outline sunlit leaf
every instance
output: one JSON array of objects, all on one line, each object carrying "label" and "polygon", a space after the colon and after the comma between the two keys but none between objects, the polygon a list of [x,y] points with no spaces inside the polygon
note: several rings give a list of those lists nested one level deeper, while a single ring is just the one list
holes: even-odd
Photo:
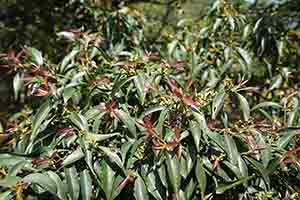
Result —
[{"label": "sunlit leaf", "polygon": [[27,183],[36,184],[40,186],[46,190],[52,193],[52,194],[56,194],[57,192],[57,188],[55,183],[47,174],[37,173],[33,173],[24,177],[22,180],[23,181]]},{"label": "sunlit leaf", "polygon": [[79,198],[80,188],[78,177],[78,174],[76,169],[74,166],[70,168],[64,168],[64,172],[65,172],[67,186],[68,190],[67,195],[73,200],[77,200]]},{"label": "sunlit leaf", "polygon": [[126,126],[129,130],[129,137],[134,138],[136,137],[136,128],[134,119],[129,115],[130,114],[122,110],[115,110],[115,112],[116,112],[118,116],[121,120]]},{"label": "sunlit leaf", "polygon": [[148,200],[149,198],[146,188],[146,186],[143,179],[142,179],[139,175],[135,181],[134,188],[134,195],[136,200]]},{"label": "sunlit leaf", "polygon": [[78,148],[74,151],[63,160],[62,166],[66,166],[74,163],[84,157],[84,153],[82,152],[81,148]]},{"label": "sunlit leaf", "polygon": [[44,120],[46,120],[52,108],[52,106],[47,100],[39,109],[35,116],[34,117],[33,122],[33,126],[31,136],[31,140],[33,141],[36,137],[39,132],[38,132],[41,125]]},{"label": "sunlit leaf", "polygon": [[237,93],[236,94],[240,102],[240,106],[242,110],[243,114],[244,120],[248,121],[250,118],[250,109],[249,104],[246,98],[243,96]]},{"label": "sunlit leaf", "polygon": [[204,168],[202,159],[198,158],[197,161],[196,168],[195,170],[196,176],[200,190],[202,198],[205,196],[206,189],[207,183],[207,178],[205,173],[205,169]]},{"label": "sunlit leaf", "polygon": [[111,162],[116,164],[119,168],[123,170],[124,173],[125,171],[122,161],[118,155],[110,149],[106,147],[100,146],[98,147],[103,151],[106,156],[107,154],[107,156]]},{"label": "sunlit leaf", "polygon": [[220,90],[214,98],[213,100],[212,107],[212,119],[216,119],[216,118],[224,103],[224,101],[226,93],[224,90]]},{"label": "sunlit leaf", "polygon": [[28,55],[33,63],[37,64],[38,65],[43,65],[43,61],[44,63],[42,53],[38,50],[34,48],[30,47],[29,47],[27,48],[26,48]]},{"label": "sunlit leaf", "polygon": [[92,198],[92,192],[93,188],[92,187],[92,180],[89,174],[88,170],[85,170],[81,172],[80,177],[80,184],[81,194],[81,198],[84,200],[88,200]]}]

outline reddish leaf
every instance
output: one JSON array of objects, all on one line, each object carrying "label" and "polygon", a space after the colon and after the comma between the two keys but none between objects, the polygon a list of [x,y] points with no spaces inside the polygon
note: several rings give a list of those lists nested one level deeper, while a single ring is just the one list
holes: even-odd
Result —
[{"label": "reddish leaf", "polygon": [[60,128],[62,129],[58,129],[57,132],[58,135],[63,135],[64,137],[68,137],[72,135],[73,135],[74,131],[74,129],[72,128]]},{"label": "reddish leaf", "polygon": [[118,187],[122,188],[126,186],[126,185],[134,182],[136,178],[136,177],[128,175],[128,176],[125,177],[118,185]]},{"label": "reddish leaf", "polygon": [[172,93],[179,98],[183,97],[182,96],[182,90],[176,86],[176,81],[174,79],[168,78],[167,80],[167,84]]}]

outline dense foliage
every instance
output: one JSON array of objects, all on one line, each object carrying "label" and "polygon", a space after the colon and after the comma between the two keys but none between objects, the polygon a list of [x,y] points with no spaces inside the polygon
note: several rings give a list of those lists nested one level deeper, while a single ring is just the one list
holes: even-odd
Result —
[{"label": "dense foliage", "polygon": [[[300,146],[299,79],[300,44],[299,19],[293,17],[300,6],[294,1],[287,1],[280,4],[256,5],[218,0],[213,3],[204,17],[197,21],[184,18],[166,27],[156,28],[155,34],[149,34],[154,27],[145,14],[124,4],[112,9],[104,9],[89,3],[78,4],[89,12],[87,17],[93,24],[83,28],[57,31],[57,48],[44,53],[36,47],[25,46],[19,50],[1,54],[1,65],[13,75],[14,100],[25,101],[25,105],[20,111],[8,114],[8,119],[2,123],[0,131],[0,199],[59,199],[66,200],[89,199],[179,199],[296,199],[300,197]],[[167,1],[167,9],[180,9],[177,1]],[[59,53],[52,58],[53,51]]]}]

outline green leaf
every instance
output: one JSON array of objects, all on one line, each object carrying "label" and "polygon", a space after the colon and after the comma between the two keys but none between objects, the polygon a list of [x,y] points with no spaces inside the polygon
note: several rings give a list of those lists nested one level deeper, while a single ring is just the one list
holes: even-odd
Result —
[{"label": "green leaf", "polygon": [[145,176],[146,182],[146,187],[150,194],[157,200],[163,200],[163,199],[160,193],[159,194],[159,190],[158,187],[163,185],[160,184],[160,180],[155,176],[154,172],[150,172],[152,173],[147,174],[146,178]]},{"label": "green leaf", "polygon": [[99,176],[102,184],[101,187],[105,194],[107,200],[111,200],[112,198],[114,186],[115,177],[115,173],[107,163],[103,160],[102,160],[100,164],[100,167],[101,171],[99,171],[100,175]]},{"label": "green leaf", "polygon": [[266,143],[264,138],[262,134],[258,133],[260,134],[257,134],[258,139],[259,137],[258,144],[259,144],[263,146],[264,148],[265,149],[261,150],[261,159],[264,167],[267,168],[267,165],[268,167],[270,161],[273,159],[273,155],[272,154],[270,145]]},{"label": "green leaf", "polygon": [[167,154],[167,158],[166,162],[167,166],[167,171],[169,179],[171,183],[171,185],[175,193],[178,193],[179,191],[180,183],[181,179],[180,168],[180,164],[178,160],[174,157],[173,157],[169,154]]},{"label": "green leaf", "polygon": [[129,114],[129,113],[122,110],[116,110],[114,111],[118,114],[117,115],[126,126],[129,130],[129,137],[134,138],[136,138],[136,130],[135,121]]},{"label": "green leaf", "polygon": [[142,105],[144,104],[145,96],[146,96],[145,87],[145,75],[143,74],[137,74],[139,75],[135,76],[134,81],[137,91],[138,95],[139,95],[139,99]]},{"label": "green leaf", "polygon": [[283,81],[283,76],[282,78],[281,74],[278,74],[277,76],[273,78],[271,85],[269,89],[270,91],[274,89],[278,89],[281,85]]},{"label": "green leaf", "polygon": [[229,170],[230,168],[230,172],[231,170],[237,178],[241,177],[241,175],[239,167],[233,164],[233,163],[226,160],[225,160],[221,162],[223,163],[222,164],[226,165]]},{"label": "green leaf", "polygon": [[198,113],[198,111],[196,112],[194,111],[192,112],[195,118],[199,125],[199,126],[203,132],[208,133],[209,131],[209,127],[208,129],[207,123],[205,117],[203,113],[199,111]]},{"label": "green leaf", "polygon": [[201,130],[199,126],[195,126],[191,128],[191,132],[196,146],[197,152],[200,152],[200,145],[201,137],[202,133],[201,135]]},{"label": "green leaf", "polygon": [[91,199],[92,195],[92,180],[89,174],[88,170],[85,169],[85,170],[81,172],[80,177],[80,183],[81,193],[81,197],[83,200],[87,200]]},{"label": "green leaf", "polygon": [[143,179],[139,176],[138,176],[135,181],[134,188],[134,195],[136,200],[149,200],[148,191],[147,193],[146,186]]},{"label": "green leaf", "polygon": [[231,31],[234,31],[235,29],[235,22],[233,17],[231,16],[229,16],[228,19],[230,25]]},{"label": "green leaf", "polygon": [[20,73],[17,73],[14,77],[13,81],[14,95],[15,99],[17,100],[21,91],[23,86],[24,86],[23,74],[19,72]]},{"label": "green leaf", "polygon": [[80,191],[80,188],[78,179],[78,175],[77,171],[75,167],[70,167],[72,168],[64,168],[66,180],[67,185],[68,189],[68,196],[73,200],[78,200]]},{"label": "green leaf", "polygon": [[100,128],[101,128],[102,117],[107,113],[104,112],[102,113],[101,113],[97,116],[96,117],[93,124],[92,128],[92,132],[94,133],[98,133]]},{"label": "green leaf", "polygon": [[180,172],[181,176],[185,179],[188,177],[192,170],[194,166],[194,157],[195,157],[193,153],[194,153],[194,148],[186,148],[183,155],[179,160],[180,166]]},{"label": "green leaf", "polygon": [[22,179],[22,181],[27,183],[36,184],[40,186],[46,190],[47,191],[51,192],[53,194],[57,194],[57,190],[55,182],[46,174],[38,173],[33,173],[26,176]]},{"label": "green leaf", "polygon": [[173,53],[178,43],[178,41],[177,40],[173,40],[172,42],[168,44],[168,54],[170,57]]},{"label": "green leaf", "polygon": [[244,120],[248,121],[250,118],[250,109],[247,99],[243,96],[238,93],[236,93],[237,96],[239,100],[241,109],[242,109]]},{"label": "green leaf", "polygon": [[155,129],[159,134],[162,134],[163,132],[165,120],[167,120],[167,119],[169,115],[169,110],[167,109],[164,110],[163,109],[159,116],[158,120],[156,124]]},{"label": "green leaf", "polygon": [[216,192],[217,194],[221,194],[228,190],[244,183],[248,181],[249,179],[249,177],[243,177],[239,179],[231,182],[229,182],[225,184],[221,184],[216,188]]},{"label": "green leaf", "polygon": [[216,32],[218,28],[219,28],[223,21],[221,18],[217,18],[213,26],[213,32]]},{"label": "green leaf", "polygon": [[61,65],[60,66],[60,71],[61,73],[65,71],[66,70],[66,66],[72,61],[79,52],[79,50],[75,49],[74,49],[65,57],[64,58],[62,61]]},{"label": "green leaf", "polygon": [[88,110],[84,115],[86,119],[86,120],[90,120],[95,118],[96,117],[97,117],[102,114],[99,110],[95,108],[92,108]]},{"label": "green leaf", "polygon": [[166,170],[167,172],[166,167],[163,163],[158,169],[158,174],[160,179],[162,183],[165,187],[168,187],[167,177]]},{"label": "green leaf", "polygon": [[237,47],[238,52],[242,58],[245,63],[246,63],[248,67],[250,67],[252,63],[252,59],[248,52],[245,50],[241,48]]},{"label": "green leaf", "polygon": [[120,78],[116,80],[114,85],[113,86],[112,92],[112,96],[116,96],[115,95],[122,87],[124,85],[129,82],[136,77],[133,76],[129,78],[120,79],[122,78]]},{"label": "green leaf", "polygon": [[73,87],[68,87],[63,90],[63,95],[64,103],[67,103],[69,99],[73,96],[76,91],[77,90]]},{"label": "green leaf", "polygon": [[240,174],[244,177],[248,177],[248,168],[245,162],[241,156],[239,156],[238,159],[238,165],[240,172]]},{"label": "green leaf", "polygon": [[44,120],[46,120],[52,108],[52,106],[47,100],[39,109],[34,117],[32,125],[33,126],[32,131],[32,133],[30,137],[31,141],[34,141],[39,132],[38,132],[41,125]]},{"label": "green leaf", "polygon": [[89,133],[85,134],[85,137],[87,140],[99,142],[105,140],[109,139],[116,136],[120,135],[120,133],[104,134],[98,134]]},{"label": "green leaf", "polygon": [[260,173],[263,178],[265,182],[269,189],[270,185],[270,178],[267,176],[269,175],[268,172],[262,164],[256,160],[248,156],[245,156],[245,158],[252,166],[253,164],[254,169],[259,172],[260,172]]},{"label": "green leaf", "polygon": [[[29,162],[27,161],[21,161],[19,162],[14,165],[9,169],[9,173],[7,173],[11,176],[16,176],[21,170],[25,169],[25,165],[29,164]],[[2,166],[1,164],[0,166]]]},{"label": "green leaf", "polygon": [[7,176],[4,177],[6,178],[0,179],[0,187],[6,188],[10,188],[16,185],[19,180],[20,182],[21,178],[17,176],[13,176],[9,175]]},{"label": "green leaf", "polygon": [[67,199],[66,195],[65,186],[58,175],[55,173],[51,171],[48,171],[47,174],[52,180],[54,182],[55,182],[57,190],[57,194],[60,199]]},{"label": "green leaf", "polygon": [[212,107],[212,119],[216,119],[217,116],[224,103],[224,101],[226,93],[224,89],[220,90],[214,98],[213,100]]},{"label": "green leaf", "polygon": [[220,148],[225,151],[226,147],[225,145],[226,145],[224,140],[224,136],[216,132],[209,132],[211,133],[207,134],[208,138],[209,138]]},{"label": "green leaf", "polygon": [[85,117],[82,115],[78,113],[71,113],[70,117],[69,117],[72,122],[79,128],[82,130],[88,130],[88,123]]},{"label": "green leaf", "polygon": [[118,155],[114,152],[112,152],[109,148],[101,146],[99,146],[99,147],[109,159],[111,161],[109,162],[115,163],[125,174],[125,171],[122,161]]},{"label": "green leaf", "polygon": [[260,103],[255,106],[251,109],[252,111],[260,108],[269,107],[279,108],[283,107],[279,104],[274,102],[263,102],[261,103]]},{"label": "green leaf", "polygon": [[0,199],[3,200],[12,200],[13,198],[12,192],[10,191],[5,191],[7,192],[0,193]]},{"label": "green leaf", "polygon": [[236,144],[232,137],[226,134],[224,135],[225,139],[227,155],[228,155],[232,164],[237,165],[238,161],[238,158],[240,155],[237,149]]},{"label": "green leaf", "polygon": [[200,189],[202,199],[203,197],[204,199],[206,189],[207,181],[207,179],[205,171],[203,164],[203,162],[201,158],[198,158],[197,161],[195,171],[196,176],[198,184]]},{"label": "green leaf", "polygon": [[151,114],[155,112],[161,111],[166,109],[166,107],[164,106],[155,106],[151,107],[144,112],[143,112],[139,118],[140,119],[142,119],[146,116]]},{"label": "green leaf", "polygon": [[32,62],[40,66],[43,65],[43,60],[42,53],[38,50],[34,48],[30,47],[26,48],[28,56],[29,56]]},{"label": "green leaf", "polygon": [[184,199],[188,200],[193,199],[196,186],[196,184],[194,180],[192,179],[190,179],[190,180],[186,187],[185,188],[180,190],[180,195],[181,199]]},{"label": "green leaf", "polygon": [[68,165],[72,164],[84,157],[84,153],[82,152],[81,148],[77,148],[77,149],[65,158],[62,163],[62,167],[64,167]]},{"label": "green leaf", "polygon": [[0,154],[0,166],[3,167],[9,167],[17,165],[20,162],[26,161],[26,158],[24,157],[11,155],[9,154]]},{"label": "green leaf", "polygon": [[281,150],[287,147],[290,142],[292,139],[296,134],[292,131],[288,131],[284,132],[284,135],[280,137],[280,139],[278,140],[276,145],[279,150]]}]

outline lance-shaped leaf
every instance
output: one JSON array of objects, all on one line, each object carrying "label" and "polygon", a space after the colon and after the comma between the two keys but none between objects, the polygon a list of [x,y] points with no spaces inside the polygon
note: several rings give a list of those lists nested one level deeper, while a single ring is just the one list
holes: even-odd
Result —
[{"label": "lance-shaped leaf", "polygon": [[37,173],[33,173],[26,176],[22,179],[22,181],[27,183],[36,184],[40,186],[47,191],[51,192],[53,194],[57,194],[57,188],[55,183],[47,174]]},{"label": "lance-shaped leaf", "polygon": [[206,189],[207,181],[207,180],[204,167],[203,164],[203,162],[201,158],[198,158],[197,161],[195,171],[196,176],[198,184],[200,189],[202,199],[203,197],[204,199]]},{"label": "lance-shaped leaf", "polygon": [[81,198],[84,200],[90,200],[92,197],[92,180],[89,173],[87,169],[85,169],[85,170],[81,172],[80,177],[80,184],[81,194]]},{"label": "lance-shaped leaf", "polygon": [[281,74],[279,74],[273,78],[272,81],[271,85],[269,89],[271,92],[271,90],[279,88],[282,84],[283,80],[283,78]]},{"label": "lance-shaped leaf", "polygon": [[129,134],[128,136],[132,138],[135,138],[136,136],[136,128],[134,119],[129,115],[129,113],[122,110],[118,110],[116,109],[115,111],[117,115],[125,125],[128,129],[129,130]]},{"label": "lance-shaped leaf", "polygon": [[225,183],[226,184],[221,184],[217,187],[216,192],[217,194],[221,194],[230,189],[238,186],[244,183],[249,180],[249,177],[243,177],[239,179],[234,181]]},{"label": "lance-shaped leaf", "polygon": [[34,117],[33,121],[33,125],[31,137],[30,136],[31,141],[35,141],[34,140],[39,132],[39,129],[43,121],[46,120],[52,108],[51,104],[47,101],[39,108],[39,109],[35,116]]},{"label": "lance-shaped leaf", "polygon": [[224,89],[220,90],[214,98],[213,100],[212,107],[212,119],[216,119],[216,118],[224,103],[224,101],[226,93]]},{"label": "lance-shaped leaf", "polygon": [[261,108],[268,107],[279,108],[283,107],[279,104],[274,102],[264,102],[260,103],[253,107],[252,108],[251,110],[255,110]]},{"label": "lance-shaped leaf", "polygon": [[76,126],[82,130],[87,130],[88,128],[88,124],[86,118],[82,115],[78,113],[71,113],[70,118],[70,119]]},{"label": "lance-shaped leaf", "polygon": [[264,168],[263,164],[262,164],[256,160],[251,157],[247,156],[245,156],[245,158],[252,166],[253,164],[254,169],[259,172],[260,172],[260,173],[264,180],[268,188],[270,187],[270,178],[268,177],[269,173],[268,175],[268,170],[265,169],[267,168]]},{"label": "lance-shaped leaf", "polygon": [[240,155],[237,148],[236,144],[233,138],[230,136],[226,134],[225,135],[226,150],[228,157],[229,155],[230,161],[231,163],[235,165],[237,165],[238,161],[238,158]]},{"label": "lance-shaped leaf", "polygon": [[244,120],[246,120],[246,121],[250,119],[250,109],[247,99],[245,97],[238,93],[236,93],[237,96],[239,100],[241,109],[243,113]]},{"label": "lance-shaped leaf", "polygon": [[120,133],[104,134],[97,134],[89,133],[85,135],[85,138],[88,140],[99,142],[105,140],[109,139],[116,136],[120,135]]},{"label": "lance-shaped leaf", "polygon": [[113,199],[112,198],[114,187],[115,177],[115,173],[107,163],[103,160],[104,161],[101,161],[99,168],[101,170],[95,173],[99,173],[99,177],[101,181],[101,187],[105,194],[107,200]]},{"label": "lance-shaped leaf", "polygon": [[75,167],[70,167],[72,168],[65,168],[64,172],[65,172],[66,181],[68,190],[68,196],[73,200],[78,200],[80,191],[80,188],[78,179],[78,175],[77,171]]},{"label": "lance-shaped leaf", "polygon": [[60,177],[55,173],[51,171],[48,171],[47,174],[52,180],[56,185],[57,190],[57,194],[60,199],[67,199],[66,195],[65,186],[62,181]]},{"label": "lance-shaped leaf", "polygon": [[0,180],[0,187],[3,188],[9,188],[14,187],[17,183],[17,182],[21,180],[21,178],[17,176],[13,176],[9,175],[1,179]]},{"label": "lance-shaped leaf", "polygon": [[65,158],[62,164],[63,167],[74,163],[84,157],[84,153],[82,152],[81,148],[77,148],[77,149]]},{"label": "lance-shaped leaf", "polygon": [[134,80],[135,86],[137,90],[138,96],[139,94],[139,99],[142,105],[144,104],[145,96],[146,96],[145,87],[145,76],[144,74],[140,74],[136,76],[135,76]]},{"label": "lance-shaped leaf", "polygon": [[100,146],[99,147],[109,159],[110,161],[111,162],[115,164],[125,173],[125,171],[122,161],[118,155],[119,154],[114,153],[116,152],[110,151],[112,150],[106,147]]},{"label": "lance-shaped leaf", "polygon": [[172,188],[174,191],[174,192],[178,194],[181,180],[180,168],[180,164],[178,160],[174,157],[173,157],[169,154],[167,154],[167,158],[166,162],[167,166],[167,171],[169,179],[171,183]]},{"label": "lance-shaped leaf", "polygon": [[237,47],[238,52],[243,60],[247,65],[249,67],[250,67],[252,63],[252,59],[248,52],[245,50],[241,48]]},{"label": "lance-shaped leaf", "polygon": [[66,66],[72,61],[79,52],[79,50],[75,49],[73,50],[65,57],[64,58],[62,61],[61,65],[60,66],[60,72],[64,72],[66,70]]},{"label": "lance-shaped leaf", "polygon": [[34,48],[30,47],[29,46],[26,50],[28,51],[26,51],[31,60],[31,61],[37,65],[43,65],[43,58],[42,53],[38,50]]},{"label": "lance-shaped leaf", "polygon": [[145,176],[146,182],[146,187],[150,194],[157,200],[163,200],[163,198],[159,191],[158,187],[162,187],[162,184],[161,184],[159,179],[158,176],[155,175],[155,172],[150,172],[152,173],[147,174],[146,178]]},{"label": "lance-shaped leaf", "polygon": [[13,195],[11,191],[5,191],[7,192],[0,193],[0,199],[3,200],[9,200],[13,199]]},{"label": "lance-shaped leaf", "polygon": [[135,181],[134,188],[134,195],[136,200],[148,200],[149,198],[145,183],[144,182],[144,181],[139,175]]}]

